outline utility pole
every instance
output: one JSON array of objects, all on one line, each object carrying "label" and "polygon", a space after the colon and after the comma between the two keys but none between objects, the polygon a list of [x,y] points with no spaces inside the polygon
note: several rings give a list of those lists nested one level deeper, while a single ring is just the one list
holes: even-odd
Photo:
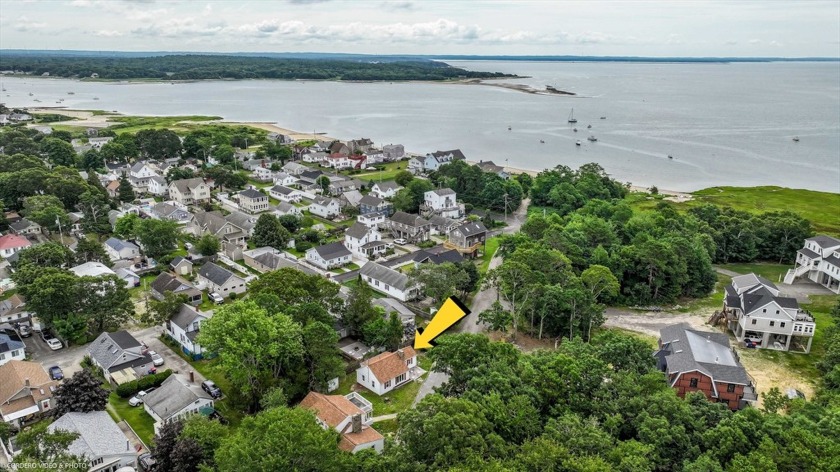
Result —
[{"label": "utility pole", "polygon": [[508,195],[506,192],[504,195],[504,220],[506,224],[507,222],[507,211],[508,205],[507,198],[508,200]]},{"label": "utility pole", "polygon": [[61,227],[60,221],[59,217],[56,217],[56,223],[58,227],[60,234],[60,240],[62,245],[64,245],[62,228]]}]

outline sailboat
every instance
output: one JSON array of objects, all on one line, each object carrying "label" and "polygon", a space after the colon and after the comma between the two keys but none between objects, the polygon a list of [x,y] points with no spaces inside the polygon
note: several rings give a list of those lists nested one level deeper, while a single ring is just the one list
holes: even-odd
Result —
[{"label": "sailboat", "polygon": [[596,142],[597,140],[597,138],[592,135],[590,135],[587,139],[591,142]]},{"label": "sailboat", "polygon": [[577,119],[575,119],[573,113],[574,113],[574,109],[572,108],[568,119],[568,123],[577,123]]}]

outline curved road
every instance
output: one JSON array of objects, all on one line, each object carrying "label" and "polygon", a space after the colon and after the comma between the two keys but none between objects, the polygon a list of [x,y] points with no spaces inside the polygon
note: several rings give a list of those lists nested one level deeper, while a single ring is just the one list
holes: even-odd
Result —
[{"label": "curved road", "polygon": [[[460,323],[454,330],[458,332],[475,333],[482,333],[485,329],[484,325],[478,321],[478,314],[491,307],[493,303],[497,298],[497,291],[492,288],[485,288],[476,293],[470,308],[471,312]],[[521,227],[527,219],[527,210],[531,199],[524,199],[517,210],[508,216],[508,225],[498,233],[503,234],[512,234],[518,232]],[[414,406],[424,397],[433,392],[434,388],[440,386],[447,380],[448,376],[442,373],[431,371],[418,392],[414,402]],[[502,261],[501,257],[494,255],[489,264],[489,270],[498,267]]]}]

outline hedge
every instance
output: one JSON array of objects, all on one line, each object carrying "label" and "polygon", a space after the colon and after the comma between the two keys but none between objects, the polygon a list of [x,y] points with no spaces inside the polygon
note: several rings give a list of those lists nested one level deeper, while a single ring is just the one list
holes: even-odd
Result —
[{"label": "hedge", "polygon": [[140,379],[127,382],[118,386],[116,390],[117,395],[123,398],[128,398],[140,391],[150,388],[160,386],[173,372],[169,369],[162,372],[141,377]]}]

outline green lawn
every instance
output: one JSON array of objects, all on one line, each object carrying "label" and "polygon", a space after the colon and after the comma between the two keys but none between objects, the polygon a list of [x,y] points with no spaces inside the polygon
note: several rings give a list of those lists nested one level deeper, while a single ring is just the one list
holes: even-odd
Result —
[{"label": "green lawn", "polygon": [[731,283],[731,278],[721,274],[717,274],[717,280],[714,291],[706,297],[697,299],[692,299],[684,303],[680,303],[680,307],[677,311],[685,313],[702,311],[707,312],[710,317],[715,310],[719,310],[723,307],[724,287]]},{"label": "green lawn", "polygon": [[383,164],[379,164],[376,166],[380,167],[384,166],[385,169],[381,171],[369,172],[365,172],[351,176],[351,177],[367,181],[382,181],[393,180],[396,175],[402,170],[406,169],[408,165],[408,161],[398,161],[396,162],[391,162]]},{"label": "green lawn", "polygon": [[754,273],[776,283],[780,282],[791,265],[767,263],[760,263],[740,264],[734,263],[732,264],[723,264],[719,265],[720,268],[733,271],[742,274]]},{"label": "green lawn", "polygon": [[132,407],[128,404],[128,399],[121,398],[115,393],[111,391],[108,401],[107,410],[113,419],[117,422],[121,420],[125,420],[137,434],[146,446],[150,446],[154,435],[154,419],[146,412],[142,406]]},{"label": "green lawn", "polygon": [[[402,412],[410,408],[422,384],[423,383],[416,380],[406,384],[401,387],[382,396],[379,396],[365,389],[355,391],[373,404],[373,417]],[[339,388],[333,394],[345,395],[351,392],[351,387],[355,384],[356,378],[356,373],[352,372],[343,377],[340,381]],[[423,355],[418,355],[418,362],[419,366],[428,372],[421,377],[424,381],[427,377],[431,362]],[[380,423],[375,423],[376,429]]]},{"label": "green lawn", "polygon": [[216,116],[192,116],[161,116],[155,117],[133,116],[115,116],[108,120],[115,123],[112,127],[116,133],[120,134],[127,133],[135,133],[138,131],[146,129],[169,129],[177,133],[185,133],[193,129],[189,126],[185,126],[183,122],[217,121],[223,118]]},{"label": "green lawn", "polygon": [[398,425],[397,419],[390,419],[377,422],[372,424],[373,428],[385,436],[390,435],[396,434],[399,426]]},{"label": "green lawn", "polygon": [[485,245],[484,252],[481,265],[479,267],[479,273],[483,275],[488,271],[489,265],[494,253],[495,253],[499,246],[500,241],[498,237],[491,237],[486,240]]},{"label": "green lawn", "polygon": [[152,282],[157,278],[158,274],[148,275],[141,276],[140,285],[136,287],[129,289],[129,292],[132,298],[138,299],[142,297],[145,291],[147,291]]}]

